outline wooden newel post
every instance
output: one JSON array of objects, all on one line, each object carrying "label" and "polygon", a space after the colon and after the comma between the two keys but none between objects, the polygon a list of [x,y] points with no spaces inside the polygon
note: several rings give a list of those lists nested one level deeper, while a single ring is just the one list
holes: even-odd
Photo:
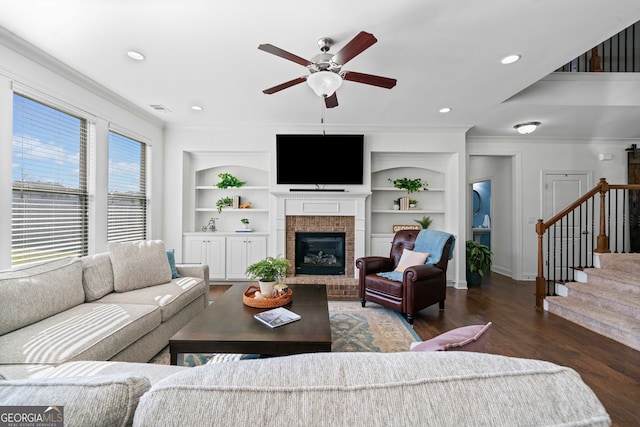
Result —
[{"label": "wooden newel post", "polygon": [[596,253],[610,253],[609,244],[609,239],[606,233],[606,211],[605,207],[606,203],[606,194],[609,190],[609,185],[605,178],[601,178],[599,183],[600,201],[600,210],[599,233],[597,237],[597,246],[595,250]]},{"label": "wooden newel post", "polygon": [[543,219],[538,219],[536,226],[536,232],[538,235],[538,268],[536,280],[536,309],[541,310],[543,309],[543,303],[546,292],[546,281],[544,275],[543,248],[543,234],[544,236]]}]

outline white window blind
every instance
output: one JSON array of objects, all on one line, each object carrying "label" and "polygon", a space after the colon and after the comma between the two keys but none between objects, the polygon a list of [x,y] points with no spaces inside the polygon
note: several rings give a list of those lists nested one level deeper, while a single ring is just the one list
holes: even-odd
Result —
[{"label": "white window blind", "polygon": [[147,236],[147,208],[146,185],[146,152],[147,148],[145,144],[110,130],[109,134],[108,217],[108,242],[115,242],[145,240]]},{"label": "white window blind", "polygon": [[64,257],[69,255],[82,256],[88,253],[88,204],[86,175],[87,123],[85,119],[79,118],[21,95],[13,93],[13,140],[12,161],[13,165],[12,238],[12,265],[16,265]]}]

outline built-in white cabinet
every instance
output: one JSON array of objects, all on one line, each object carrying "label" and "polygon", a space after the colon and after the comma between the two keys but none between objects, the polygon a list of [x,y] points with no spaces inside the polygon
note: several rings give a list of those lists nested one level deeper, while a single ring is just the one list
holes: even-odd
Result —
[{"label": "built-in white cabinet", "polygon": [[267,254],[267,238],[259,236],[228,236],[226,243],[227,252],[226,259],[227,263],[226,268],[226,279],[247,279],[246,270],[248,266],[262,259],[266,258]]},{"label": "built-in white cabinet", "polygon": [[209,267],[209,276],[213,279],[226,279],[226,237],[203,233],[199,234],[189,235],[184,237],[184,247],[183,262],[188,263],[207,264]]},{"label": "built-in white cabinet", "polygon": [[257,235],[250,233],[235,234],[213,233],[189,233],[184,236],[184,246],[183,263],[195,263],[208,264],[210,279],[223,280],[247,280],[246,271],[247,266],[267,256],[267,234]]}]

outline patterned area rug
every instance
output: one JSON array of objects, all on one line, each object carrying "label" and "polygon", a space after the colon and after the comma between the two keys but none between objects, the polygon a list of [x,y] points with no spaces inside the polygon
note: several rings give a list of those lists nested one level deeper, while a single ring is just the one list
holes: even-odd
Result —
[{"label": "patterned area rug", "polygon": [[[421,340],[414,330],[399,313],[370,302],[363,308],[358,301],[328,301],[332,342],[332,352],[391,352],[408,351],[412,342]],[[185,354],[184,364],[190,366],[258,358],[258,355],[250,354]],[[152,359],[150,363],[169,364],[170,358],[168,347]]]}]

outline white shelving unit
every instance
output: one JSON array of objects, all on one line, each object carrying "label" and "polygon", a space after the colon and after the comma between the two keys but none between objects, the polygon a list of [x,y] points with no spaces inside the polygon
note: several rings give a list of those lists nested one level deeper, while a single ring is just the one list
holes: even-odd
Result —
[{"label": "white shelving unit", "polygon": [[[440,228],[444,226],[446,210],[446,199],[445,184],[446,172],[442,170],[444,163],[441,156],[422,153],[379,153],[373,152],[372,157],[371,177],[372,193],[369,204],[370,212],[370,251],[372,255],[388,256],[391,242],[394,234],[393,225],[405,225],[420,226],[415,220],[419,220],[424,216],[429,216],[432,220],[431,228]],[[407,178],[411,179],[420,178],[428,184],[428,190],[408,194],[405,190],[396,189],[390,181],[400,178]],[[394,200],[407,196],[418,202],[415,208],[407,210],[394,210]]]}]

